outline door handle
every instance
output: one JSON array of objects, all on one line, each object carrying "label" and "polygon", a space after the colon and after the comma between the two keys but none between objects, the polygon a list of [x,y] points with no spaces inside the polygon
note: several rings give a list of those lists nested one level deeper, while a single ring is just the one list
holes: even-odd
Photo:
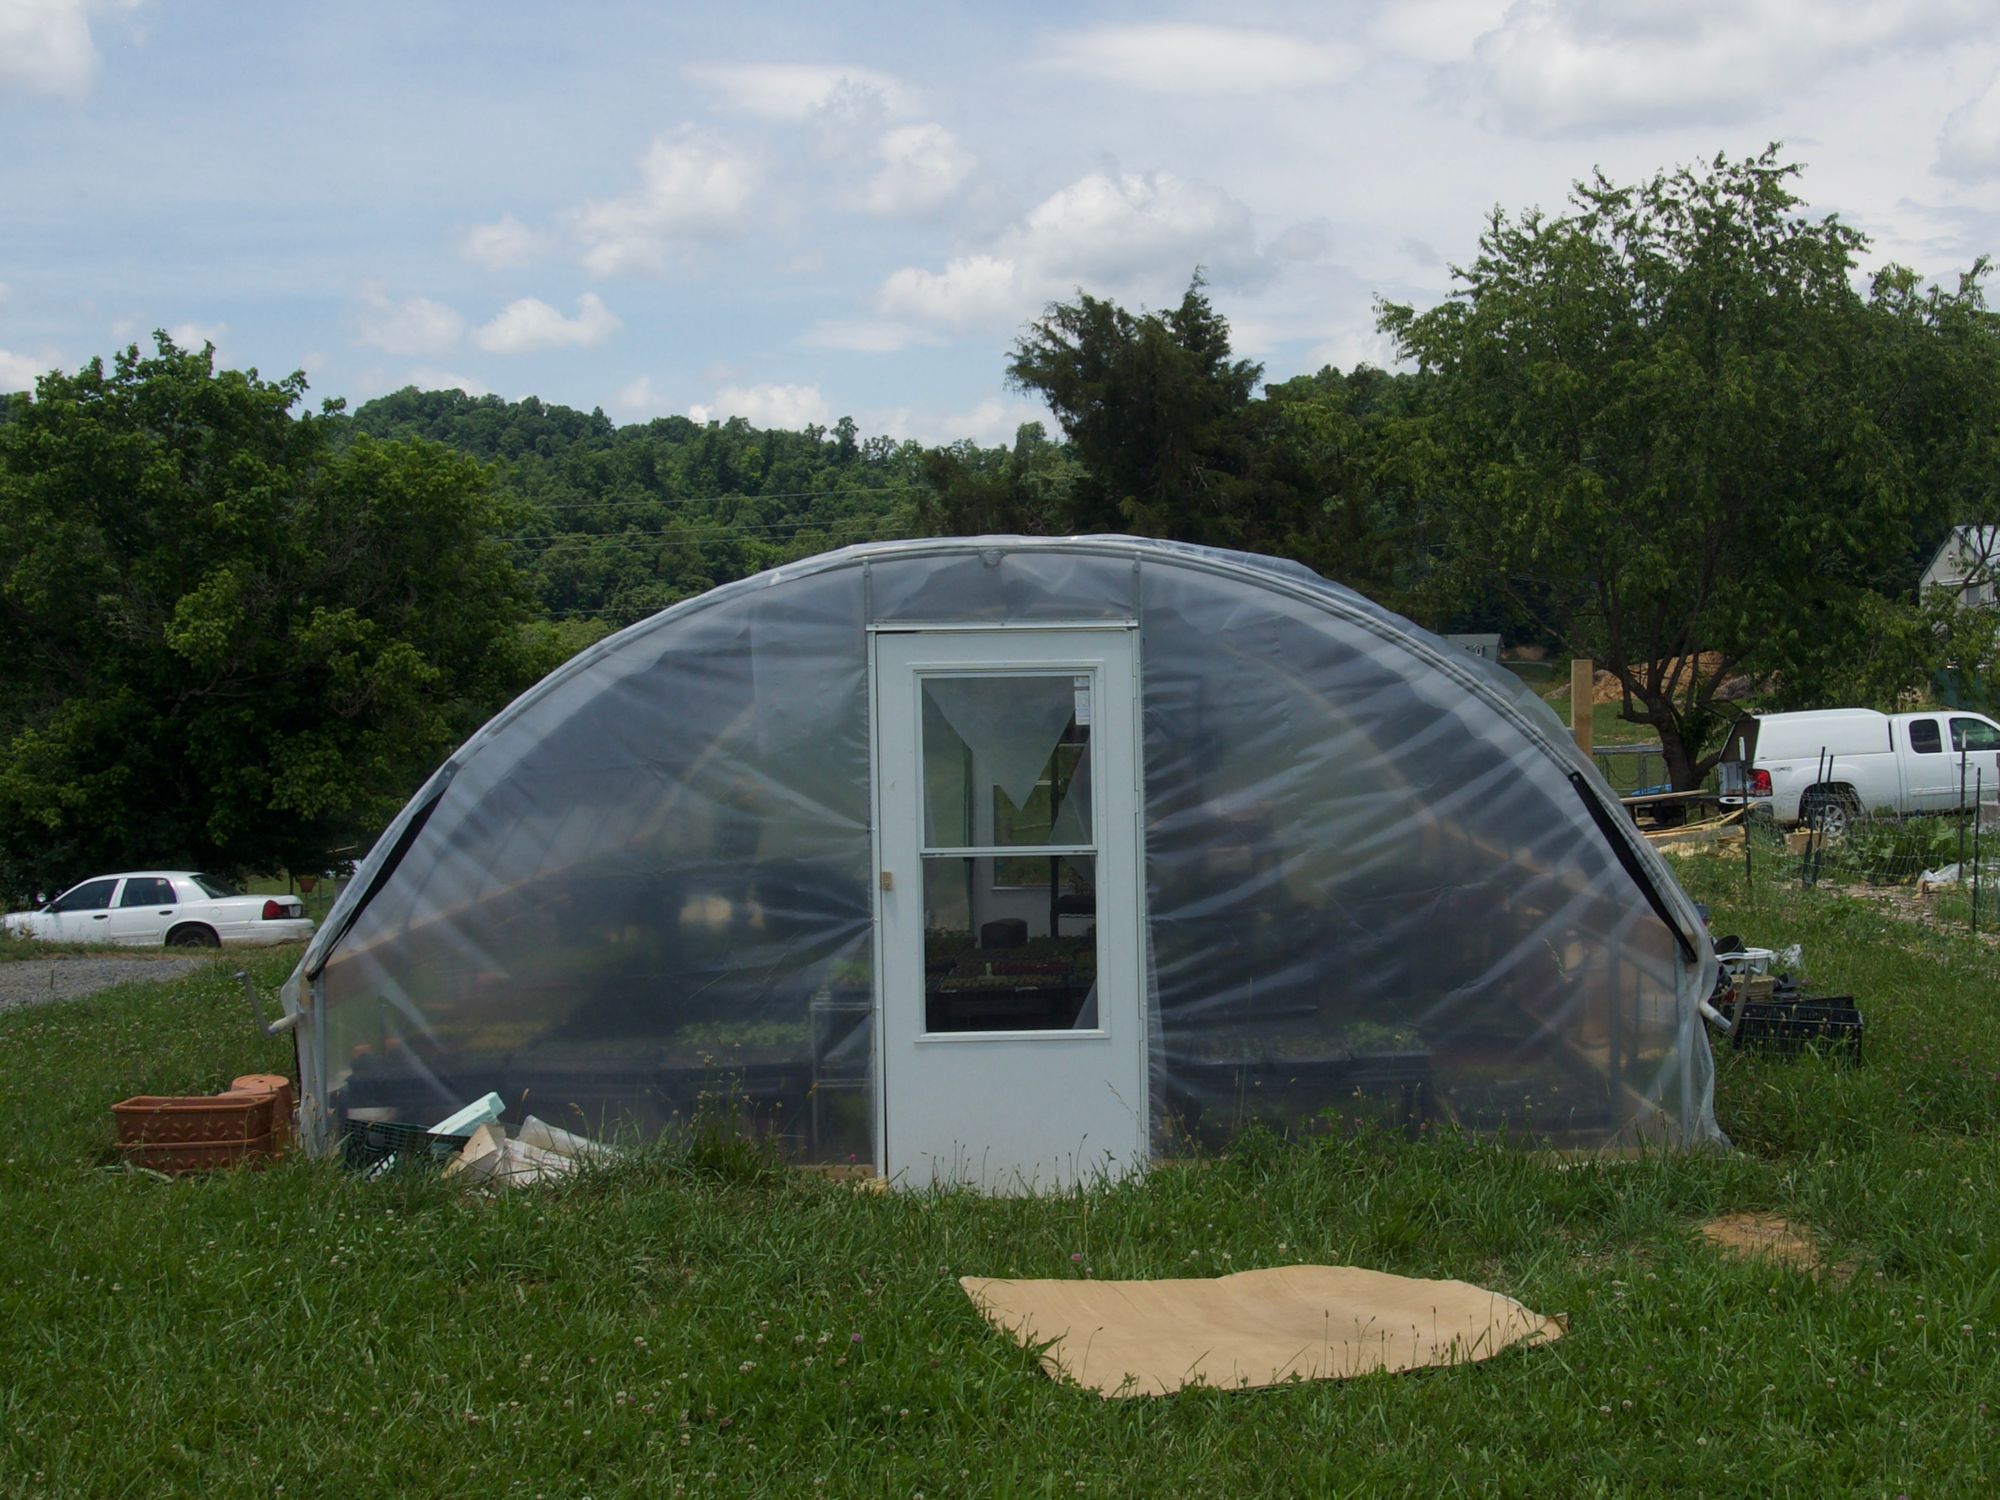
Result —
[{"label": "door handle", "polygon": [[108,913],[98,913],[93,915],[92,921],[103,921],[108,919]]}]

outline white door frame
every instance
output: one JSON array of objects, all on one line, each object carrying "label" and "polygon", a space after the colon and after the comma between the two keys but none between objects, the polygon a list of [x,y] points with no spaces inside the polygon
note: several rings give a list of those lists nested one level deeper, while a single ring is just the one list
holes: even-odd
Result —
[{"label": "white door frame", "polygon": [[[1143,931],[1144,913],[1138,636],[1131,622],[1000,626],[875,627],[870,630],[871,780],[875,860],[876,1161],[898,1186],[924,1188],[946,1180],[1001,1191],[1041,1190],[1144,1167],[1150,1140]],[[1097,863],[1098,1025],[1090,1030],[930,1033],[925,1031],[924,908],[920,683],[927,676],[1041,676],[1067,673],[1092,677],[1090,752],[1093,847]],[[984,858],[969,844],[965,856],[933,851],[931,857]]]}]

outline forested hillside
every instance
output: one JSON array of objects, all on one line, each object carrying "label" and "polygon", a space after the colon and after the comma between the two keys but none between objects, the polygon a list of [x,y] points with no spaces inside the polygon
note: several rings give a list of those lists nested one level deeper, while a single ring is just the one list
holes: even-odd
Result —
[{"label": "forested hillside", "polygon": [[860,440],[852,420],[796,432],[758,430],[741,419],[705,426],[679,416],[618,428],[600,411],[586,413],[538,401],[407,389],[367,403],[341,421],[347,437],[425,438],[494,466],[495,488],[507,518],[504,537],[549,619],[624,626],[682,598],[782,562],[858,541],[910,535],[924,478],[921,447],[884,438]]}]

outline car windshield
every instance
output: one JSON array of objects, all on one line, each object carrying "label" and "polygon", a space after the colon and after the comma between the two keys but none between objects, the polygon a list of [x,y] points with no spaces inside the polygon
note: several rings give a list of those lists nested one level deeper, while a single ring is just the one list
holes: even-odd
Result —
[{"label": "car windshield", "polygon": [[212,898],[224,898],[242,895],[242,892],[229,882],[207,874],[196,874],[191,877],[195,884],[207,895]]}]

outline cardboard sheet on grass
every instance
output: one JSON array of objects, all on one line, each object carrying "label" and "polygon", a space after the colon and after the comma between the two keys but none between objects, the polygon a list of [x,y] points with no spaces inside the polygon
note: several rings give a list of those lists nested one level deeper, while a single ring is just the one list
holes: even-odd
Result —
[{"label": "cardboard sheet on grass", "polygon": [[1517,1343],[1543,1343],[1561,1337],[1561,1325],[1500,1294],[1459,1281],[1416,1279],[1354,1267],[1291,1266],[1241,1272],[1219,1278],[1124,1281],[961,1278],[961,1285],[987,1320],[1031,1349],[1046,1344],[1040,1359],[1047,1372],[1108,1396],[1165,1395],[1190,1385],[1235,1388],[1481,1361]]}]

